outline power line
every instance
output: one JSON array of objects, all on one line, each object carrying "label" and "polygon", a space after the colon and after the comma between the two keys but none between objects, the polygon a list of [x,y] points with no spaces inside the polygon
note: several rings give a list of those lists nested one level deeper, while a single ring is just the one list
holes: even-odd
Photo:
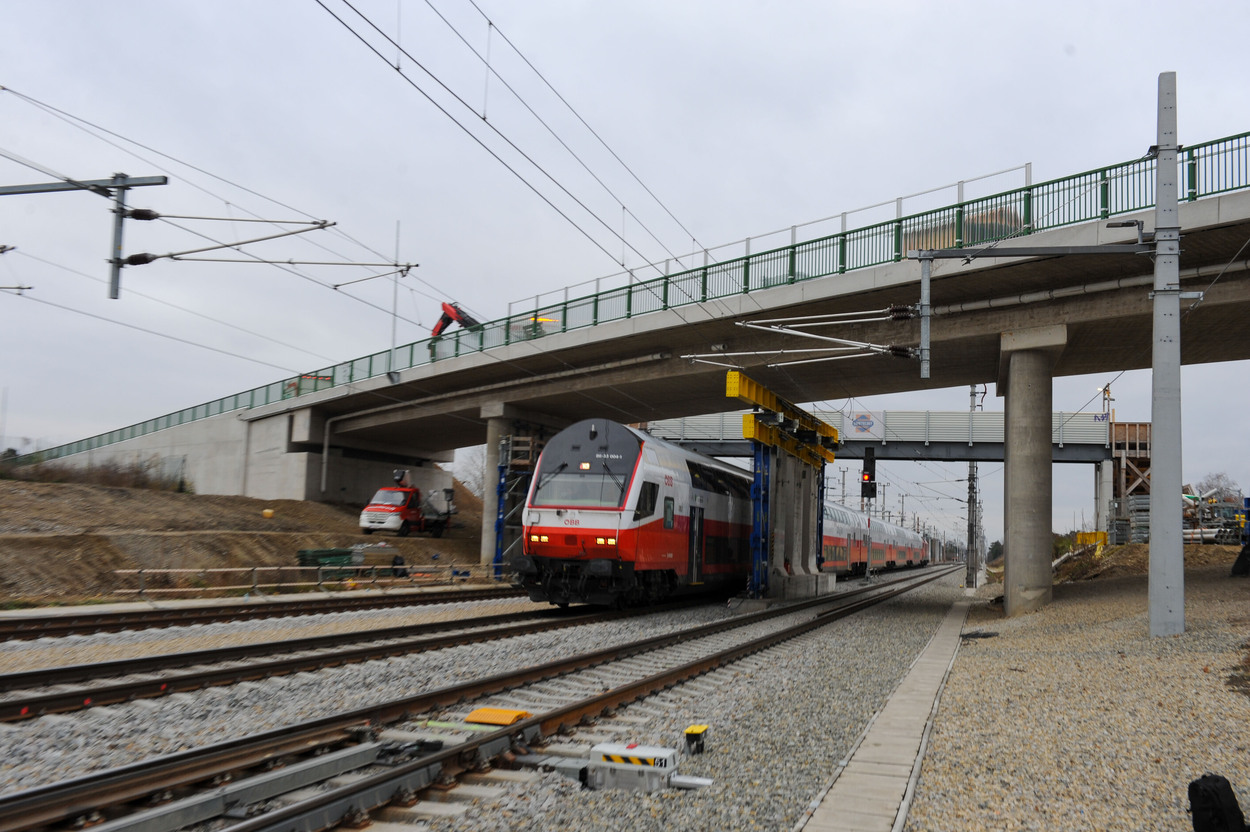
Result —
[{"label": "power line", "polygon": [[[615,257],[585,229],[557,206],[531,182],[492,149],[398,66],[392,65],[382,52],[349,24],[327,7],[322,0],[317,0],[318,4],[340,24],[456,125],[590,242],[616,263]],[[640,252],[562,185],[547,171],[487,121],[487,127],[545,176],[558,188],[642,259],[646,259]],[[375,31],[398,49],[466,109],[476,114],[472,107],[364,15],[348,2],[342,1]],[[690,323],[681,312],[669,307],[684,323]],[[750,298],[751,302],[760,307],[758,299]],[[716,299],[716,303],[723,306],[724,300]],[[659,269],[655,264],[648,264],[653,267]],[[656,294],[653,288],[648,290]]]},{"label": "power line", "polygon": [[[208,177],[241,191],[283,208],[313,219],[312,215],[293,206],[174,156],[17,91],[10,87],[0,86],[0,92],[6,92],[102,142],[169,174],[173,172],[98,133],[102,133]],[[342,238],[383,259],[385,255],[348,234],[341,227],[336,227],[331,233]],[[418,275],[414,278],[436,292],[438,296],[426,296],[437,301],[455,296]],[[183,180],[193,188],[228,206],[233,204],[220,195],[191,180]],[[305,239],[306,243],[335,255],[349,259],[316,241]],[[292,269],[282,270],[313,282],[319,282]],[[259,216],[248,209],[238,206],[253,217]],[[31,163],[35,170],[43,170],[37,165]],[[355,296],[344,293],[348,297],[358,300]],[[60,174],[48,173],[61,179]],[[21,164],[27,164],[26,160],[21,160]]]},{"label": "power line", "polygon": [[221,354],[277,369],[289,374],[298,374],[298,371],[253,357],[210,346],[197,342],[120,321],[39,298],[26,294],[16,294],[15,296],[41,304],[130,329]]},{"label": "power line", "polygon": [[[497,32],[512,49],[557,98],[643,188],[669,215],[688,236],[694,237],[591,127],[490,19],[474,4],[474,8],[488,23],[488,53],[485,58],[474,48],[464,36],[430,1],[425,0],[429,7],[485,66],[489,75],[498,78],[503,85],[548,132],[621,207],[623,212],[628,212],[657,244],[672,258],[677,257],[636,214],[628,210],[624,202],[587,164],[530,105],[521,94],[508,83],[492,66],[489,57],[489,33]],[[485,103],[480,117],[486,120]]]},{"label": "power line", "polygon": [[[182,312],[196,316],[209,321],[299,352],[333,363],[334,359],[276,339],[270,336],[247,329],[228,322],[205,314],[155,297],[132,289],[128,293]],[[19,251],[23,256],[96,282],[103,283],[108,283],[101,279],[69,267],[28,253],[24,251]]]},{"label": "power line", "polygon": [[[693,233],[688,230],[681,222],[604,140],[582,117],[504,33],[495,26],[495,30],[535,74],[586,128],[668,215],[699,248],[703,248]],[[489,22],[491,21],[474,0],[468,0],[481,16]],[[428,6],[431,0],[426,0]]]},{"label": "power line", "polygon": [[[614,262],[619,262],[610,252],[567,214],[559,208],[533,184],[508,163],[427,92],[399,67],[392,65],[382,53],[349,24],[326,6],[323,0],[316,0],[321,7],[401,77],[429,101],[538,196]],[[548,171],[487,120],[483,122],[488,128],[612,235],[621,241],[643,260],[648,259],[597,214],[563,185]],[[463,99],[392,38],[382,30],[348,0],[341,1],[384,39],[394,46],[463,107],[476,115],[476,111]]]}]

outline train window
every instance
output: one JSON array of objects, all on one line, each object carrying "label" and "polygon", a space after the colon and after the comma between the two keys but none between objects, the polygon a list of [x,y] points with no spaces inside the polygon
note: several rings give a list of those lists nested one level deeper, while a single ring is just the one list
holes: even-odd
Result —
[{"label": "train window", "polygon": [[744,480],[731,476],[727,476],[726,481],[731,495],[736,498],[741,499],[750,499],[751,485]]},{"label": "train window", "polygon": [[[641,439],[623,426],[596,421],[583,423],[563,431],[548,442],[539,460],[530,497],[531,504],[537,506],[607,508],[622,508],[636,464],[641,453]],[[591,440],[598,439],[600,444],[585,442],[582,427],[592,430]]]},{"label": "train window", "polygon": [[639,520],[650,517],[655,512],[657,504],[659,487],[657,483],[644,481],[641,487],[637,505],[634,514],[634,520]]},{"label": "train window", "polygon": [[695,489],[745,499],[749,499],[751,486],[744,471],[743,478],[708,466],[687,462],[692,485]]},{"label": "train window", "polygon": [[674,528],[675,503],[671,496],[664,499],[664,529],[670,529]]},{"label": "train window", "polygon": [[540,480],[534,494],[533,505],[601,507],[620,507],[624,497],[624,482],[608,474],[578,474],[555,473]]},{"label": "train window", "polygon": [[694,488],[700,490],[708,491],[712,490],[712,486],[705,476],[706,469],[699,465],[688,462],[687,465],[691,479],[691,483]]}]

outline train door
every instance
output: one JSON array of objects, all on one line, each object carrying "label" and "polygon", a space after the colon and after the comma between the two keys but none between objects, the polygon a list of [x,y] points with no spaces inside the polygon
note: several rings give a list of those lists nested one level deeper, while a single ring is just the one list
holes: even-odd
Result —
[{"label": "train door", "polygon": [[692,505],[690,509],[689,560],[687,582],[691,584],[701,583],[701,569],[703,558],[705,540],[704,527],[704,507]]}]

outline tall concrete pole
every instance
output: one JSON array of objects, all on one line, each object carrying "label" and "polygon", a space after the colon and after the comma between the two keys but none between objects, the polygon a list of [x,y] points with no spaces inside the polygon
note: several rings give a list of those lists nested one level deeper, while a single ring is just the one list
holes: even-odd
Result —
[{"label": "tall concrete pole", "polygon": [[[968,494],[967,539],[968,553],[966,557],[966,569],[965,586],[971,589],[977,588],[977,579],[979,564],[979,550],[976,544],[977,514],[977,503],[976,499],[977,489],[977,465],[975,461],[970,461],[968,469]],[[977,388],[974,383],[970,388],[970,414],[975,412]]]},{"label": "tall concrete pole", "polygon": [[110,299],[118,299],[120,292],[120,272],[123,265],[123,232],[126,209],[127,175],[123,173],[115,173],[113,179],[113,192],[115,204],[114,210],[115,214],[110,274],[109,295]]},{"label": "tall concrete pole", "polygon": [[1180,352],[1179,217],[1178,213],[1176,73],[1160,73],[1158,84],[1158,128],[1156,170],[1155,271],[1153,300],[1152,409],[1149,587],[1149,628],[1151,637],[1184,633],[1184,582],[1181,495],[1182,481]]},{"label": "tall concrete pole", "polygon": [[391,383],[398,383],[398,371],[396,359],[397,335],[397,312],[398,280],[400,276],[399,259],[400,235],[400,220],[396,221],[395,258],[395,271],[393,275],[392,339],[388,362],[388,377]]}]

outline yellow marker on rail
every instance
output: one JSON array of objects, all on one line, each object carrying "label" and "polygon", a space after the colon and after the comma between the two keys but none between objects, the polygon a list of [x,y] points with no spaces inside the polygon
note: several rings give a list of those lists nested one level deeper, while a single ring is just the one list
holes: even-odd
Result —
[{"label": "yellow marker on rail", "polygon": [[529,712],[520,710],[484,707],[473,710],[465,719],[466,722],[473,723],[506,726],[514,724],[531,716]]}]

